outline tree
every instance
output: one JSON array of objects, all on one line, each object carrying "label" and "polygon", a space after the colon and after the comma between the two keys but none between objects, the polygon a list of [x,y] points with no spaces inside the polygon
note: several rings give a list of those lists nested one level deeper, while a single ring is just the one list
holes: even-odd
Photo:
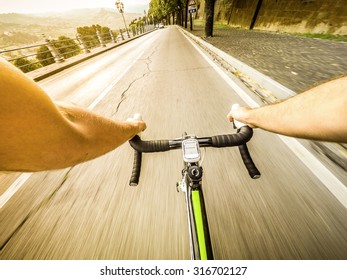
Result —
[{"label": "tree", "polygon": [[143,19],[141,18],[140,17],[136,23],[136,26],[140,33],[144,33],[145,31],[144,26],[145,28],[145,23]]},{"label": "tree", "polygon": [[[81,27],[77,27],[77,33],[81,35],[80,40],[82,40],[84,45],[88,48],[93,48],[99,46],[100,44],[99,39],[98,41],[97,31],[99,31],[103,40],[103,43],[107,43],[111,41],[110,29],[108,27],[104,27],[97,24],[98,25],[87,26]],[[113,32],[111,32],[115,35],[117,33]]]},{"label": "tree", "polygon": [[187,10],[188,0],[176,0],[176,4],[175,5],[176,7],[177,21],[176,23],[181,25],[187,27]]},{"label": "tree", "polygon": [[205,29],[205,36],[208,37],[213,37],[213,30],[214,16],[214,12],[215,0],[205,0],[205,14],[206,18]]},{"label": "tree", "polygon": [[81,52],[81,48],[79,46],[74,40],[69,38],[65,36],[59,36],[57,41],[54,41],[53,43],[55,47],[62,56],[66,59],[79,54]]},{"label": "tree", "polygon": [[54,57],[53,56],[47,46],[44,45],[44,46],[39,47],[37,51],[36,52],[36,57],[42,66],[46,66],[55,63]]},{"label": "tree", "polygon": [[111,42],[112,39],[111,38],[110,32],[111,32],[110,28],[102,26],[99,26],[99,30],[103,39],[103,40],[105,44]]},{"label": "tree", "polygon": [[163,19],[163,15],[162,2],[161,0],[151,0],[149,10],[149,14],[152,15],[154,22],[155,25]]},{"label": "tree", "polygon": [[20,69],[25,73],[38,69],[39,68],[43,66],[41,64],[34,60],[30,60],[26,58],[19,58],[15,60],[13,64]]},{"label": "tree", "polygon": [[99,42],[96,33],[97,27],[94,25],[92,26],[77,27],[77,34],[78,32],[81,36],[81,39],[85,45],[89,48],[93,48],[97,46],[99,46],[100,43]]},{"label": "tree", "polygon": [[[53,44],[55,48],[59,53],[60,55],[66,59],[76,55],[80,53],[81,49],[78,44],[74,40],[69,38],[65,36],[59,36],[57,40],[52,41]],[[45,44],[37,49],[36,56],[42,66],[46,66],[55,63],[54,57],[49,49]]]},{"label": "tree", "polygon": [[173,18],[174,19],[176,14],[181,14],[184,9],[187,0],[151,0],[150,5],[149,11],[149,15],[153,16],[155,23],[161,22],[161,21],[165,20],[167,24],[171,24],[171,18]]}]

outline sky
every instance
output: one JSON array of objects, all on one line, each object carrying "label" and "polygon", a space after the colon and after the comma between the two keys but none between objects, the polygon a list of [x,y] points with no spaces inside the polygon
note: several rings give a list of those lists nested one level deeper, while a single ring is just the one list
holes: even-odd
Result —
[{"label": "sky", "polygon": [[[115,4],[116,0],[59,0],[55,1],[49,0],[0,0],[0,13],[24,13],[28,14],[33,13],[38,13],[54,11],[62,11],[74,9],[87,8],[93,8],[102,7],[116,9]],[[150,0],[121,0],[124,4],[125,8],[125,12],[127,12],[127,8],[129,9],[133,9],[139,6],[149,4]]]}]

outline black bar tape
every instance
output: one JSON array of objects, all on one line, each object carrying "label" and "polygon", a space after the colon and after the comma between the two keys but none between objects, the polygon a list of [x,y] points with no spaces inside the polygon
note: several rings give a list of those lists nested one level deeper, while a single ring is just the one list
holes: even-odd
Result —
[{"label": "black bar tape", "polygon": [[244,126],[240,128],[238,133],[236,134],[223,135],[213,136],[211,137],[212,141],[212,146],[217,148],[226,147],[237,146],[242,145],[249,141],[251,138],[253,134],[253,129],[247,126]]},{"label": "black bar tape", "polygon": [[246,167],[251,178],[254,179],[260,178],[261,174],[255,165],[251,157],[246,144],[244,144],[239,146],[239,150],[243,161]]},{"label": "black bar tape", "polygon": [[136,136],[129,141],[131,146],[136,150],[140,152],[148,153],[155,152],[161,152],[168,151],[170,150],[169,141],[170,140],[162,140],[146,141],[142,141],[140,137]]},{"label": "black bar tape", "polygon": [[135,150],[134,151],[134,158],[132,174],[130,180],[129,185],[132,186],[136,186],[138,185],[141,168],[142,160],[142,153]]}]

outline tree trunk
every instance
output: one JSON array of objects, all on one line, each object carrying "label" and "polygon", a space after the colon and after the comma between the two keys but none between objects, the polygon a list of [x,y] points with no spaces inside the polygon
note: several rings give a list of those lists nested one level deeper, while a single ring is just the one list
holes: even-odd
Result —
[{"label": "tree trunk", "polygon": [[187,13],[188,15],[188,1],[186,1],[185,10],[184,14],[185,16],[184,23],[184,27],[187,28],[188,17]]},{"label": "tree trunk", "polygon": [[205,31],[205,36],[208,37],[213,37],[213,28],[214,16],[214,12],[215,0],[205,0],[205,12],[206,16]]},{"label": "tree trunk", "polygon": [[233,10],[235,5],[235,1],[233,1],[230,6],[229,9],[229,13],[227,25],[228,24],[229,26],[233,12]]},{"label": "tree trunk", "polygon": [[182,12],[180,9],[177,13],[177,24],[182,26],[183,25],[182,20]]},{"label": "tree trunk", "polygon": [[250,29],[253,29],[258,16],[258,14],[262,5],[262,0],[258,0],[257,6],[256,7],[255,12],[252,19],[250,26],[249,30]]}]

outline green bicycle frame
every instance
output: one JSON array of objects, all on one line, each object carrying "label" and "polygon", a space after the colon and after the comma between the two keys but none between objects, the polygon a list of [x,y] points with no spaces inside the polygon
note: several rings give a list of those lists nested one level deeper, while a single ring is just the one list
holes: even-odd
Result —
[{"label": "green bicycle frame", "polygon": [[206,212],[204,199],[202,189],[200,183],[194,183],[190,185],[187,179],[187,187],[186,196],[188,216],[188,220],[191,246],[191,258],[195,260],[213,260],[213,255],[211,242],[208,223]]}]

